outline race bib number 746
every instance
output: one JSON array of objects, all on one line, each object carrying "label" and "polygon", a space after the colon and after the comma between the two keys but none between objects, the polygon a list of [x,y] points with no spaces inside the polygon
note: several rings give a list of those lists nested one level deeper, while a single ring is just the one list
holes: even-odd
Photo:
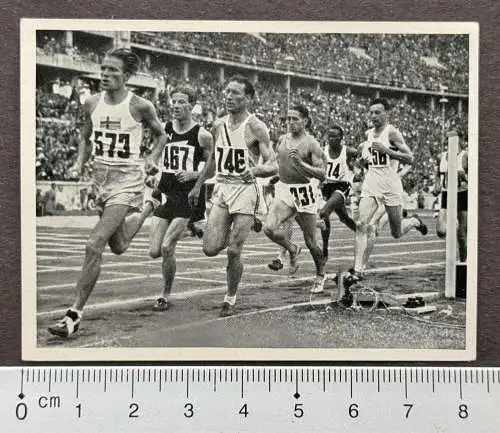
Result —
[{"label": "race bib number 746", "polygon": [[232,175],[237,175],[241,174],[246,171],[247,167],[247,154],[248,150],[245,148],[225,147],[219,146],[215,148],[216,154],[217,172],[221,174]]}]

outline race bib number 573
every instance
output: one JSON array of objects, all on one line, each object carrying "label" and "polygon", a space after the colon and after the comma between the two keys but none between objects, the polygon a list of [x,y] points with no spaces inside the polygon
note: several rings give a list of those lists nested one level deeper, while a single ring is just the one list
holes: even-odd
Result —
[{"label": "race bib number 573", "polygon": [[246,171],[247,167],[247,149],[243,148],[223,147],[216,147],[216,152],[217,172],[221,174],[233,175],[237,175],[241,174]]},{"label": "race bib number 573", "polygon": [[103,132],[105,131],[95,130],[93,136],[93,140],[95,148],[95,156],[104,156],[110,158],[119,158],[126,159],[130,157],[130,133]]}]

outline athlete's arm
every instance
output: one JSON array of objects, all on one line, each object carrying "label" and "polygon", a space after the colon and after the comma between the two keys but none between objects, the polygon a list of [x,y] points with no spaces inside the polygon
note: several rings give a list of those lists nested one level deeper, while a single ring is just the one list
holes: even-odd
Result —
[{"label": "athlete's arm", "polygon": [[[203,157],[206,162],[203,168],[199,174],[195,184],[188,195],[188,199],[189,205],[193,208],[197,207],[202,185],[206,182],[206,180],[214,176],[215,172],[215,160],[214,143],[216,140],[217,130],[219,123],[217,120],[213,125],[210,133],[203,128],[200,129],[199,142],[203,149]],[[204,133],[200,134],[203,129]]]},{"label": "athlete's arm", "polygon": [[270,139],[269,131],[263,122],[255,118],[248,123],[251,132],[258,142],[260,154],[262,158],[262,163],[250,168],[250,171],[253,177],[268,177],[277,173],[278,169],[275,152],[273,151]]},{"label": "athlete's arm", "polygon": [[389,133],[389,141],[399,150],[395,151],[388,148],[382,144],[374,141],[371,145],[372,148],[380,153],[384,153],[388,155],[392,158],[400,161],[406,164],[413,164],[413,154],[410,149],[406,144],[402,135],[400,131],[392,127]]},{"label": "athlete's arm", "polygon": [[138,111],[140,112],[142,121],[150,130],[155,140],[154,141],[153,148],[150,154],[145,158],[145,169],[147,174],[156,174],[158,171],[158,161],[165,146],[167,141],[166,134],[157,116],[156,111],[152,103],[146,100],[142,99],[140,105],[138,105]]},{"label": "athlete's arm", "polygon": [[[207,162],[210,156],[212,147],[213,147],[211,134],[203,128],[200,128],[198,134],[198,141],[203,152],[203,161]],[[206,163],[202,170],[198,171],[180,171],[176,173],[176,178],[181,182],[186,182],[197,179],[205,168]]]},{"label": "athlete's arm", "polygon": [[300,172],[307,177],[312,177],[316,178],[322,182],[325,178],[325,173],[326,169],[325,160],[325,156],[318,142],[313,138],[309,145],[309,151],[311,156],[311,160],[312,164],[309,164],[302,160],[298,155],[297,150],[294,149],[289,152],[289,156],[297,169]]},{"label": "athlete's arm", "polygon": [[361,152],[360,149],[359,145],[358,148],[354,148],[349,146],[345,146],[346,150],[346,154],[347,158],[351,158],[359,156],[360,152]]},{"label": "athlete's arm", "polygon": [[81,135],[78,144],[78,155],[76,160],[73,166],[69,169],[69,173],[74,173],[76,178],[81,176],[83,167],[90,157],[92,153],[92,144],[90,140],[92,133],[93,127],[91,119],[91,107],[90,100],[93,98],[87,98],[85,102],[83,107],[84,123],[81,131]]},{"label": "athlete's arm", "polygon": [[397,172],[397,173],[400,178],[402,178],[410,171],[411,167],[411,165],[407,164],[402,164]]}]

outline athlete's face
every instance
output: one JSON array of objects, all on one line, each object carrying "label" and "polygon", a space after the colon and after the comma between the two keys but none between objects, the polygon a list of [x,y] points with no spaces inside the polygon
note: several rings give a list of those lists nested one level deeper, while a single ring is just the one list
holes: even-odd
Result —
[{"label": "athlete's face", "polygon": [[101,76],[101,86],[103,90],[118,90],[124,87],[126,82],[130,76],[130,74],[124,72],[124,64],[122,60],[116,57],[110,56],[106,56],[101,64],[100,68]]},{"label": "athlete's face", "polygon": [[189,118],[192,108],[189,99],[188,95],[181,93],[175,93],[171,95],[171,101],[173,113],[173,117],[178,120],[185,120]]},{"label": "athlete's face", "polygon": [[375,104],[369,107],[369,117],[372,123],[375,127],[377,127],[383,124],[386,120],[386,112],[384,106],[381,104]]},{"label": "athlete's face", "polygon": [[327,137],[328,143],[330,147],[335,148],[340,147],[342,140],[342,133],[337,129],[331,129],[328,133]]},{"label": "athlete's face", "polygon": [[225,100],[226,106],[227,111],[231,113],[237,113],[242,111],[246,108],[250,98],[245,95],[245,84],[233,81],[229,82],[224,91]]},{"label": "athlete's face", "polygon": [[299,111],[295,110],[289,110],[286,119],[288,128],[291,133],[295,135],[302,133],[305,129],[306,121],[307,119],[303,117]]}]

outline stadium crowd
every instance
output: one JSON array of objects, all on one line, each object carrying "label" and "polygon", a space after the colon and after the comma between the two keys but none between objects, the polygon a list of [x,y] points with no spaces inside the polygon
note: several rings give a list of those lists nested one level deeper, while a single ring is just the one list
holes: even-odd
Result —
[{"label": "stadium crowd", "polygon": [[[406,87],[422,87],[421,82],[438,83],[445,79],[466,87],[467,79],[467,40],[459,36],[429,36],[425,38],[402,35],[313,35],[309,38],[288,35],[266,34],[258,37],[238,34],[237,45],[243,59],[270,59],[282,57],[287,52],[301,52],[300,66],[314,64],[319,58],[328,60],[324,66],[334,70],[347,70],[368,76],[378,70],[378,77],[402,79]],[[70,82],[58,79],[38,84],[36,96],[37,106],[37,180],[71,180],[68,171],[78,153],[75,138],[81,123],[81,106],[87,97],[98,90],[98,83],[74,77]],[[430,110],[427,101],[410,98],[406,101],[392,98],[391,122],[402,131],[416,158],[415,167],[404,178],[406,191],[419,191],[432,186],[439,152],[443,143],[443,126],[440,109]],[[366,108],[369,98],[358,94],[294,85],[293,80],[290,98],[293,103],[305,103],[310,109],[313,121],[311,132],[321,141],[329,124],[338,123],[345,129],[346,144],[354,146],[363,140],[363,133],[367,128]],[[284,132],[287,95],[284,83],[267,81],[265,75],[260,74],[254,111],[270,128],[271,137],[274,141]],[[145,34],[132,32],[133,39],[148,37],[148,44],[188,51],[203,46],[214,53],[229,51],[236,52],[234,34],[178,33]],[[206,68],[191,74],[189,83],[198,90],[198,102],[195,107],[195,117],[208,128],[215,118],[223,113],[222,87],[215,69]],[[137,92],[153,101],[162,122],[170,118],[169,90],[184,80],[177,77],[181,72],[155,62],[142,64],[142,72],[149,70],[164,78],[165,88],[158,93],[149,90]],[[455,126],[466,131],[467,117],[458,115],[450,103],[447,108],[445,130]],[[55,38],[44,38],[38,49],[48,53],[67,52],[63,44]],[[417,62],[423,55],[436,57],[447,68],[427,67],[425,62]],[[142,150],[147,151],[151,137],[146,132]],[[346,51],[353,47],[359,47],[363,53],[350,54]],[[454,55],[440,55],[452,46]],[[331,55],[319,55],[319,50],[330,50]],[[99,60],[100,54],[94,53],[89,59]],[[377,58],[376,66],[369,59]],[[74,54],[81,51],[74,47]]]},{"label": "stadium crowd", "polygon": [[300,34],[261,34],[217,33],[188,33],[184,32],[156,33],[132,32],[132,42],[175,51],[188,52],[216,58],[222,58],[250,64],[270,67],[283,70],[289,69],[316,75],[322,75],[348,80],[376,83],[398,87],[428,90],[440,90],[443,86],[453,91],[466,92],[468,87],[468,40],[466,35],[428,35],[382,34],[312,34],[305,38]]}]

